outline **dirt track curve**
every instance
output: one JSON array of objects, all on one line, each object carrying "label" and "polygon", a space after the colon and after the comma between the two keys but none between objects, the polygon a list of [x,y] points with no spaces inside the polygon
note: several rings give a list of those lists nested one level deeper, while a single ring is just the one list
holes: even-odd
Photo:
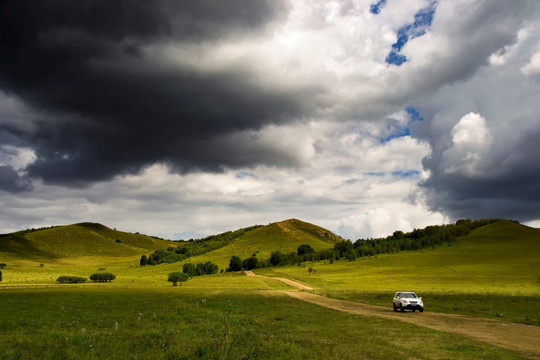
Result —
[{"label": "dirt track curve", "polygon": [[364,316],[372,316],[411,323],[417,325],[441,331],[456,333],[501,347],[516,351],[531,359],[540,359],[540,327],[536,326],[513,323],[490,319],[473,317],[455,314],[431,313],[393,312],[391,307],[374,306],[348,301],[334,299],[298,290],[312,290],[311,287],[289,279],[268,277],[255,274],[251,271],[245,271],[248,276],[281,281],[298,289],[294,290],[280,291],[283,293],[297,299],[321,306],[341,311]]}]

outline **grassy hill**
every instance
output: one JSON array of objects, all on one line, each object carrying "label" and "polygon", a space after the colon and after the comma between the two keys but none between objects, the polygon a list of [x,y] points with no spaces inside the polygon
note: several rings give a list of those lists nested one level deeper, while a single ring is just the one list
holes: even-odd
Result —
[{"label": "grassy hill", "polygon": [[[341,260],[334,263],[322,262],[310,263],[304,268],[295,266],[261,269],[256,271],[265,275],[297,279],[310,285],[319,293],[338,298],[384,306],[388,306],[395,291],[415,291],[425,299],[425,304],[430,310],[442,312],[455,312],[475,316],[493,317],[530,324],[540,324],[540,313],[536,310],[540,305],[540,230],[509,221],[502,221],[475,229],[465,236],[459,237],[456,242],[426,249],[373,256],[351,261]],[[308,274],[307,267],[316,269],[315,274]]]},{"label": "grassy hill", "polygon": [[315,251],[332,248],[337,241],[343,240],[342,238],[325,229],[315,225],[295,219],[290,219],[284,221],[272,223],[247,232],[228,245],[202,255],[190,258],[185,261],[195,263],[211,261],[223,269],[227,266],[232,255],[236,255],[243,259],[249,257],[256,252],[258,259],[268,259],[273,251],[280,251],[284,253],[295,252],[301,244],[309,244]]},{"label": "grassy hill", "polygon": [[0,237],[0,258],[5,259],[57,258],[89,256],[104,256],[117,257],[132,256],[159,249],[164,249],[175,244],[170,241],[157,239],[148,236],[117,231],[100,224],[90,223],[81,223],[72,225],[55,227],[31,231],[22,231]]},{"label": "grassy hill", "polygon": [[305,269],[295,267],[273,268],[265,271],[270,274],[300,279],[309,283],[315,287],[349,290],[374,291],[385,291],[389,289],[415,289],[421,291],[469,292],[526,293],[540,293],[540,229],[531,228],[514,222],[503,221],[475,229],[466,236],[460,237],[453,243],[416,251],[404,251],[397,253],[367,257],[353,261],[340,261],[333,264],[323,262],[312,264],[318,270],[315,276],[309,275]]}]

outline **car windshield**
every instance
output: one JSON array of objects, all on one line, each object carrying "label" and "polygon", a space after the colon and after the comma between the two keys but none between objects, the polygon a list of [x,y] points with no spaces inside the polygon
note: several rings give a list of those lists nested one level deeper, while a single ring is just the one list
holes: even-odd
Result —
[{"label": "car windshield", "polygon": [[414,293],[403,293],[402,296],[404,298],[410,298],[414,299],[418,298],[416,294]]}]

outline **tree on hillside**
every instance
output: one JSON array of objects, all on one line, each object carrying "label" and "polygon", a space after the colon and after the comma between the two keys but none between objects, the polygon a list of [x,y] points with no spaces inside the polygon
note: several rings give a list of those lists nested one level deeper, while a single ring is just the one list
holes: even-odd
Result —
[{"label": "tree on hillside", "polygon": [[256,268],[258,263],[258,260],[256,256],[252,256],[249,258],[245,259],[242,263],[244,270],[251,270]]},{"label": "tree on hillside", "polygon": [[350,240],[345,240],[347,241],[343,241],[337,242],[334,246],[334,250],[336,254],[339,258],[345,257],[349,260],[355,260],[356,258],[356,253],[354,247],[354,246]]},{"label": "tree on hillside", "polygon": [[203,266],[204,275],[205,274],[209,275],[213,274],[217,274],[219,269],[217,265],[212,263],[213,262],[206,262]]},{"label": "tree on hillside", "polygon": [[284,263],[286,258],[284,254],[280,251],[279,250],[271,253],[270,261],[273,266],[276,266]]},{"label": "tree on hillside", "polygon": [[195,276],[195,267],[193,264],[189,263],[185,263],[183,266],[183,272],[191,277]]},{"label": "tree on hillside", "polygon": [[227,271],[231,272],[235,271],[239,271],[243,270],[242,263],[242,259],[241,261],[240,257],[236,256],[233,255],[230,260],[230,263],[228,268]]},{"label": "tree on hillside", "polygon": [[199,263],[195,265],[195,276],[201,276],[205,274],[204,271],[204,265],[203,263]]},{"label": "tree on hillside", "polygon": [[177,286],[178,282],[181,284],[189,279],[189,275],[185,273],[179,272],[168,273],[168,281],[173,283],[173,286]]},{"label": "tree on hillside", "polygon": [[62,283],[60,284],[69,283],[82,283],[86,282],[87,279],[85,277],[73,276],[61,276],[57,278],[57,282]]},{"label": "tree on hillside", "polygon": [[188,254],[189,250],[186,246],[182,246],[184,247],[178,247],[174,250],[176,254]]},{"label": "tree on hillside", "polygon": [[308,244],[303,244],[299,246],[297,250],[297,255],[301,256],[306,254],[310,254],[315,252],[313,248]]},{"label": "tree on hillside", "polygon": [[107,273],[103,272],[104,273],[95,273],[89,276],[91,277],[88,278],[94,282],[111,282],[111,281],[116,279],[116,277],[115,275],[111,273]]},{"label": "tree on hillside", "polygon": [[148,262],[147,256],[146,255],[142,255],[140,261],[140,265],[142,266],[146,266]]}]

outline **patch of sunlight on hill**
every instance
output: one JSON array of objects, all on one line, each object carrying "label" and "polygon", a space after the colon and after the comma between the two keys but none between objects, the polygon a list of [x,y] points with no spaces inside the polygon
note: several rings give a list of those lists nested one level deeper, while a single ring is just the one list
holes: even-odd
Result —
[{"label": "patch of sunlight on hill", "polygon": [[[480,293],[531,294],[540,294],[540,230],[531,228],[512,222],[499,222],[474,230],[469,235],[459,238],[456,243],[418,251],[404,251],[397,253],[368,257],[352,261],[340,260],[333,264],[326,261],[307,263],[304,268],[296,266],[261,269],[256,272],[272,276],[282,276],[301,280],[318,289],[338,289],[342,290],[391,292],[401,290]],[[307,273],[309,266],[317,271],[312,274]]]},{"label": "patch of sunlight on hill", "polygon": [[210,261],[216,264],[221,268],[225,268],[228,266],[231,256],[235,255],[243,259],[247,258],[254,254],[261,260],[268,259],[273,251],[280,251],[284,253],[296,252],[299,246],[303,244],[308,244],[317,251],[332,248],[336,242],[343,239],[327,230],[311,224],[294,219],[273,223],[250,231],[234,240],[231,244],[205,254],[187,259],[183,262],[197,263]]}]

